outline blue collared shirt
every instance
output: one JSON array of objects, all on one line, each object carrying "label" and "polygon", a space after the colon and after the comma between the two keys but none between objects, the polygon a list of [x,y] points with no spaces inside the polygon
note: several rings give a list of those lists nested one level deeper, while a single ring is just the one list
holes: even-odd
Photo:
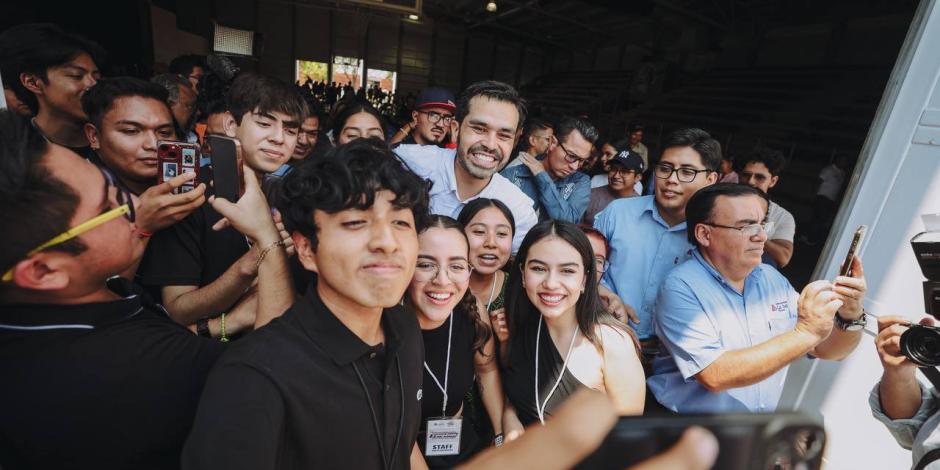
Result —
[{"label": "blue collared shirt", "polygon": [[652,317],[655,310],[656,297],[663,280],[670,271],[691,256],[692,245],[686,239],[686,222],[670,227],[661,217],[656,207],[654,196],[616,199],[595,217],[594,226],[608,239],[610,246],[609,260],[610,267],[603,277],[603,283],[610,288],[627,304],[634,308],[640,320],[639,324],[630,323],[641,340],[653,336]]},{"label": "blue collared shirt", "polygon": [[560,180],[552,180],[547,171],[543,171],[534,176],[529,168],[524,165],[516,165],[505,169],[500,173],[523,191],[530,198],[535,202],[533,208],[538,214],[539,221],[551,219],[567,221],[573,223],[579,223],[584,214],[590,201],[590,177],[582,172],[577,171]]},{"label": "blue collared shirt", "polygon": [[714,393],[707,390],[693,377],[726,352],[752,347],[794,329],[796,324],[799,295],[785,277],[769,265],[758,265],[745,280],[743,293],[739,293],[717,270],[706,261],[698,250],[694,250],[692,259],[673,270],[666,278],[660,291],[654,322],[655,330],[664,348],[655,359],[648,384],[655,398],[667,408],[682,413],[753,412],[774,412],[780,398],[788,367],[784,367],[768,378],[755,384]]}]

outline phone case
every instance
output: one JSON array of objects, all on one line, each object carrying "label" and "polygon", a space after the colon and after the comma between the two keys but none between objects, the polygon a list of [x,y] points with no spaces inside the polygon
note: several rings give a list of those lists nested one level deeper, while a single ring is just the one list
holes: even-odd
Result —
[{"label": "phone case", "polygon": [[174,195],[192,191],[199,183],[199,167],[201,152],[199,144],[171,141],[159,141],[157,145],[158,165],[158,185],[170,180],[183,173],[196,173],[195,179],[173,190]]}]

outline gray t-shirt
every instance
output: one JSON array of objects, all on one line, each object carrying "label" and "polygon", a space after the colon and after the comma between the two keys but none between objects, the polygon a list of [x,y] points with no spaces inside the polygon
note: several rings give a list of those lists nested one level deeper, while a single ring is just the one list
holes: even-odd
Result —
[{"label": "gray t-shirt", "polygon": [[792,243],[794,238],[796,226],[794,218],[791,213],[771,200],[768,211],[768,221],[774,224],[772,231],[768,235],[768,240],[785,240]]}]

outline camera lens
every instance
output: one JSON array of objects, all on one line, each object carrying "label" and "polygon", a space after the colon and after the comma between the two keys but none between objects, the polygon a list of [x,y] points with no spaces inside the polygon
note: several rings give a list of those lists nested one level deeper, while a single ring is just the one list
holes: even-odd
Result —
[{"label": "camera lens", "polygon": [[940,366],[940,328],[920,325],[912,325],[909,329],[902,334],[900,340],[900,346],[902,353],[918,366],[925,367],[931,367]]}]

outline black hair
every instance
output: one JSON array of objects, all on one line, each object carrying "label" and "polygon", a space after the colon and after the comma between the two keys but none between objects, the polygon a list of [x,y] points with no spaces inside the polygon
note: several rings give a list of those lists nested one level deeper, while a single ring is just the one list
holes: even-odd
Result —
[{"label": "black hair", "polygon": [[188,88],[192,89],[191,82],[181,75],[173,73],[168,73],[155,76],[150,79],[150,82],[154,83],[166,89],[168,97],[165,101],[170,105],[178,103],[180,99],[180,87]]},{"label": "black hair", "polygon": [[720,143],[704,130],[696,128],[682,128],[674,131],[667,136],[664,141],[662,146],[663,150],[670,148],[681,147],[690,147],[699,154],[704,167],[713,172],[718,171],[722,158],[722,152]]},{"label": "black hair", "polygon": [[287,230],[291,232],[297,231],[310,239],[314,250],[317,246],[317,228],[314,222],[314,211],[319,210],[332,214],[349,209],[366,209],[374,205],[376,194],[382,190],[389,190],[396,196],[392,203],[397,207],[411,209],[414,216],[416,231],[421,232],[427,225],[429,214],[429,183],[411,172],[396,156],[383,141],[373,138],[362,138],[331,149],[323,158],[307,159],[298,165],[282,180],[275,198],[276,206],[281,213]]},{"label": "black hair", "polygon": [[685,210],[687,226],[687,239],[692,245],[699,246],[695,233],[696,225],[708,222],[711,218],[715,203],[719,196],[734,197],[740,197],[753,195],[762,198],[769,206],[769,197],[761,190],[744,184],[730,183],[717,183],[698,190],[689,200]]},{"label": "black hair", "polygon": [[195,67],[199,67],[206,68],[206,60],[205,56],[189,54],[175,57],[169,64],[168,71],[173,74],[177,74],[187,78],[192,72]]},{"label": "black hair", "polygon": [[750,163],[761,163],[765,165],[772,176],[778,176],[783,170],[786,163],[784,155],[781,151],[765,147],[759,147],[746,154],[740,161],[740,170]]},{"label": "black hair", "polygon": [[228,108],[236,122],[240,125],[245,114],[257,112],[262,113],[280,112],[286,115],[299,126],[306,117],[308,110],[305,102],[294,86],[276,78],[248,73],[242,73],[235,78],[228,91],[227,98]]},{"label": "black hair", "polygon": [[583,138],[592,144],[595,144],[599,136],[596,128],[591,123],[584,119],[572,117],[566,117],[558,123],[555,129],[555,136],[558,142],[564,142],[572,132],[577,131],[581,134]]},{"label": "black hair", "polygon": [[589,341],[599,349],[603,347],[595,327],[602,325],[610,326],[635,339],[633,331],[604,309],[598,296],[598,286],[596,280],[596,268],[593,250],[587,237],[577,225],[567,222],[555,220],[546,220],[535,225],[525,236],[513,261],[506,292],[507,325],[512,338],[522,337],[522,332],[533,326],[533,321],[540,321],[540,314],[537,309],[531,302],[522,283],[523,275],[530,248],[541,240],[554,236],[568,243],[580,254],[585,276],[585,286],[575,306],[576,316],[579,330]]},{"label": "black hair", "polygon": [[[486,357],[485,346],[492,336],[492,330],[489,325],[481,319],[479,310],[476,299],[468,287],[464,296],[454,310],[454,314],[467,315],[471,318],[474,326],[474,341],[471,349]],[[431,228],[451,229],[457,231],[467,243],[469,255],[469,242],[465,234],[464,225],[450,217],[435,214],[429,216],[428,225],[420,232],[423,232]],[[410,303],[410,298],[406,296],[406,303]]]},{"label": "black hair", "polygon": [[347,122],[354,114],[365,113],[372,115],[379,123],[383,132],[383,140],[385,136],[385,121],[381,113],[368,102],[363,100],[356,99],[352,101],[347,105],[342,108],[335,118],[332,129],[333,131],[333,138],[338,142],[341,133]]},{"label": "black hair", "polygon": [[577,224],[578,228],[587,236],[595,236],[599,238],[603,243],[605,247],[607,255],[611,254],[610,253],[610,245],[608,240],[606,236],[599,230],[590,225],[586,224]]},{"label": "black hair", "polygon": [[[18,116],[10,110],[0,110],[0,220],[13,221],[0,230],[0,243],[4,247],[0,252],[0,271],[5,272],[26,256],[28,252],[40,244],[67,230],[80,200],[79,194],[71,187],[54,176],[42,162],[51,145],[31,123],[29,119]],[[47,249],[79,254],[87,248],[78,238]]]},{"label": "black hair", "polygon": [[12,88],[18,99],[28,106],[34,114],[38,113],[39,102],[33,93],[23,86],[19,76],[23,73],[33,74],[48,83],[48,69],[68,63],[83,53],[87,53],[100,68],[105,60],[105,51],[96,43],[82,36],[67,32],[58,26],[50,23],[34,23],[15,26],[0,34],[0,75],[10,82]]},{"label": "black hair", "polygon": [[158,84],[131,77],[116,77],[112,78],[103,78],[83,95],[81,100],[83,110],[88,117],[89,121],[100,129],[101,121],[106,113],[111,109],[116,98],[136,96],[153,99],[162,103],[167,107],[167,111],[172,116],[168,103],[168,93],[166,89]]},{"label": "black hair", "polygon": [[306,89],[299,86],[298,91],[303,98],[308,108],[308,113],[307,118],[315,117],[319,120],[321,129],[323,130],[326,119],[326,114],[318,99]]},{"label": "black hair", "polygon": [[515,236],[516,227],[514,217],[510,209],[500,200],[487,198],[479,197],[466,204],[461,210],[456,220],[463,226],[467,226],[479,212],[486,208],[493,207],[497,209],[502,213],[509,223],[512,235]]},{"label": "black hair", "polygon": [[468,115],[469,111],[470,102],[474,97],[482,96],[492,100],[507,102],[515,105],[519,116],[517,124],[517,130],[522,128],[525,124],[527,116],[527,110],[525,102],[516,89],[510,85],[499,81],[488,80],[476,82],[467,87],[461,94],[457,103],[456,118],[460,123]]}]

